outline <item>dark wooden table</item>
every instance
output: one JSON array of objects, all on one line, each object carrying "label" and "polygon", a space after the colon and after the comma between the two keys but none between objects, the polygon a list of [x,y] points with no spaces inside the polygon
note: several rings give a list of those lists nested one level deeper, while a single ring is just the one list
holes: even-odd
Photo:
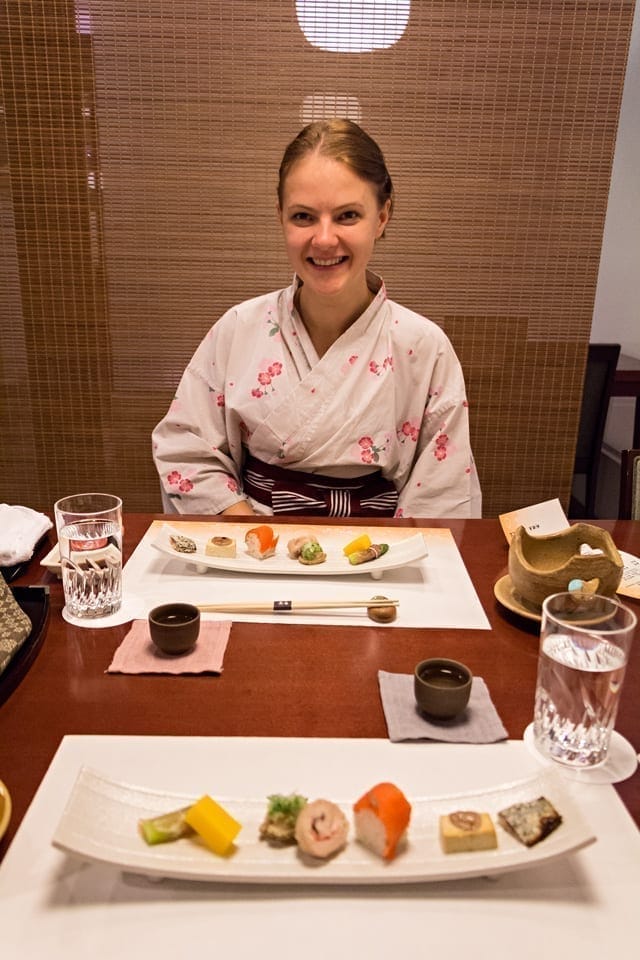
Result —
[{"label": "dark wooden table", "polygon": [[[377,670],[411,673],[416,663],[427,656],[442,655],[461,660],[488,683],[491,695],[511,738],[520,738],[532,718],[539,626],[502,610],[493,596],[493,583],[506,571],[507,544],[497,519],[462,521],[393,521],[404,526],[450,527],[489,620],[491,630],[419,629],[387,628],[374,625],[339,627],[234,622],[221,676],[131,676],[105,673],[113,654],[130,627],[80,628],[66,624],[61,615],[63,601],[61,584],[37,562],[49,549],[45,545],[17,584],[51,584],[51,614],[46,639],[27,675],[0,709],[0,775],[11,791],[15,811],[7,834],[0,844],[0,858],[7,848],[64,734],[356,737],[387,738],[387,731],[379,697]],[[640,637],[636,636],[616,728],[640,751]],[[640,521],[598,521],[598,525],[610,530],[619,549],[640,555]],[[640,777],[639,773],[616,787],[633,818],[640,826]],[[125,551],[128,557],[155,516],[126,515]],[[640,601],[627,602],[640,614]]]}]

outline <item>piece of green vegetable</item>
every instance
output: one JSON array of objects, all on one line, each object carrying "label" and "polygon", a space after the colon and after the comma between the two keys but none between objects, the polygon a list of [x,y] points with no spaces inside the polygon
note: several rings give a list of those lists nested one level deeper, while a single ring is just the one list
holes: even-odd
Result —
[{"label": "piece of green vegetable", "polygon": [[368,549],[352,552],[348,557],[349,563],[355,565],[374,560],[386,553],[389,549],[389,544],[372,544]]},{"label": "piece of green vegetable", "polygon": [[191,807],[187,807],[152,818],[140,820],[138,825],[141,835],[149,845],[173,841],[193,834],[193,829],[186,823],[185,814]]}]

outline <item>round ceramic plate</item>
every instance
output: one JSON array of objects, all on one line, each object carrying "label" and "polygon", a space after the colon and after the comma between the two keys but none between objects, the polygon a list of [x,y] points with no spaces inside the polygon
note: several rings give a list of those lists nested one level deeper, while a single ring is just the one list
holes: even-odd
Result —
[{"label": "round ceramic plate", "polygon": [[525,604],[514,590],[511,578],[508,574],[498,580],[494,586],[494,595],[501,605],[513,612],[528,619],[541,622],[541,611],[529,604]]},{"label": "round ceramic plate", "polygon": [[10,820],[12,807],[10,795],[8,790],[4,783],[0,780],[0,840],[6,831]]}]

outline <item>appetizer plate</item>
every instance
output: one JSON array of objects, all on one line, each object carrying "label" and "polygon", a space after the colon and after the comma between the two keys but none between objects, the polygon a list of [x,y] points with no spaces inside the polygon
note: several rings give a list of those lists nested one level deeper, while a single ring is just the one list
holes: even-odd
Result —
[{"label": "appetizer plate", "polygon": [[[277,848],[259,839],[259,828],[266,810],[266,798],[214,798],[243,825],[231,856],[220,858],[206,849],[195,837],[148,847],[137,831],[138,820],[177,810],[198,798],[178,793],[162,793],[112,780],[87,767],[82,767],[52,841],[56,848],[87,861],[105,863],[136,874],[209,882],[300,884],[378,884],[424,882],[494,874],[526,868],[568,854],[593,842],[595,837],[558,774],[550,769],[482,793],[459,793],[435,797],[409,797],[412,807],[408,844],[392,863],[385,863],[353,839],[352,799],[333,797],[350,821],[350,839],[345,849],[328,861],[317,861],[300,855],[295,845]],[[439,815],[463,809],[490,813],[495,823],[499,846],[496,850],[445,855],[440,848],[438,831]],[[549,836],[532,848],[524,847],[497,824],[498,811],[516,802],[534,799],[544,794],[564,818],[562,824]]]},{"label": "appetizer plate", "polygon": [[195,566],[201,573],[210,568],[245,574],[252,573],[263,575],[339,576],[368,574],[374,579],[378,579],[385,571],[404,566],[425,557],[428,552],[426,540],[421,532],[393,542],[391,530],[388,534],[389,551],[379,558],[359,565],[350,564],[342,549],[347,541],[342,533],[339,539],[323,532],[318,537],[327,556],[326,562],[307,566],[288,556],[286,542],[297,534],[294,527],[285,537],[281,534],[276,555],[260,561],[249,555],[246,550],[243,537],[236,539],[237,557],[214,557],[205,555],[206,540],[220,530],[210,530],[207,536],[187,534],[196,544],[196,553],[181,553],[171,546],[170,536],[185,536],[185,531],[165,524],[149,542],[155,549],[172,558]]}]

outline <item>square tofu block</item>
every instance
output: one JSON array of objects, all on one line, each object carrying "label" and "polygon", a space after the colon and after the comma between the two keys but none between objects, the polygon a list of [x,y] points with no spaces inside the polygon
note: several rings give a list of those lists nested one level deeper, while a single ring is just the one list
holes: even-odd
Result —
[{"label": "square tofu block", "polygon": [[472,811],[457,811],[440,817],[440,839],[442,848],[445,853],[467,852],[488,850],[497,848],[497,839],[495,829],[489,814]]}]

